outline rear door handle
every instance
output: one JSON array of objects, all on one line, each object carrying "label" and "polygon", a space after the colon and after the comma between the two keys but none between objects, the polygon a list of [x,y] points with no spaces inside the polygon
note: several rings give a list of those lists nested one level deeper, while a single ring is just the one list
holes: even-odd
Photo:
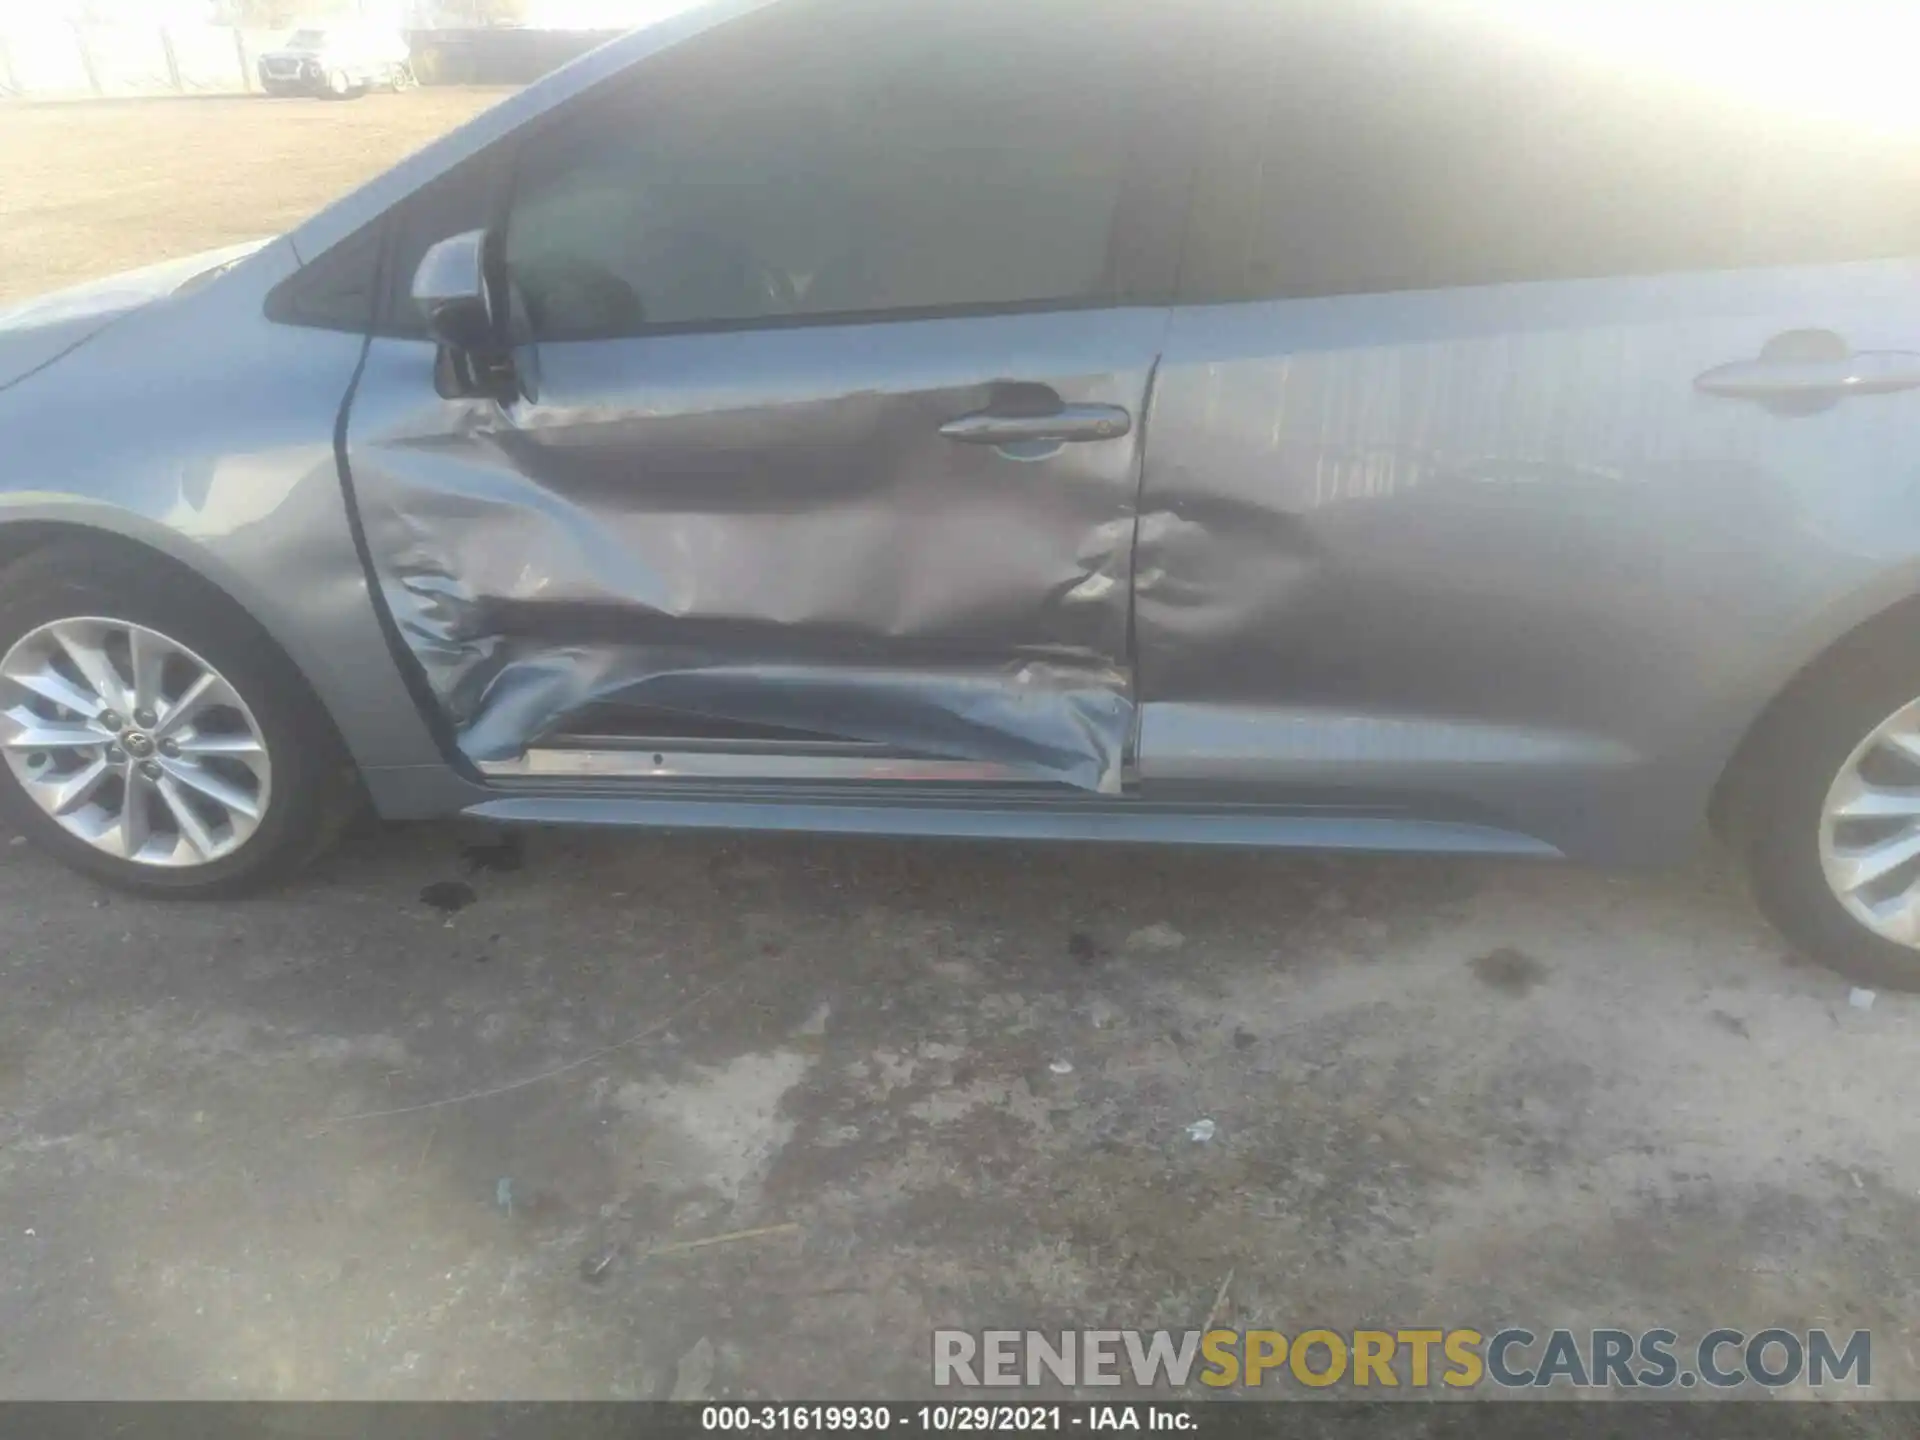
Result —
[{"label": "rear door handle", "polygon": [[1705,393],[1732,398],[1765,399],[1826,398],[1891,393],[1920,387],[1920,354],[1901,352],[1862,352],[1841,360],[1808,361],[1752,360],[1721,366],[1698,377],[1695,385]]},{"label": "rear door handle", "polygon": [[1002,446],[1030,442],[1055,442],[1078,443],[1117,439],[1128,435],[1132,425],[1131,412],[1117,405],[1066,405],[1042,414],[1011,414],[988,409],[953,419],[940,426],[940,435],[960,443]]},{"label": "rear door handle", "polygon": [[1823,408],[1849,396],[1883,394],[1920,388],[1920,353],[1893,351],[1854,352],[1842,337],[1828,330],[1791,331],[1769,340],[1757,358],[1720,366],[1696,377],[1695,385],[1702,393],[1792,408]]}]

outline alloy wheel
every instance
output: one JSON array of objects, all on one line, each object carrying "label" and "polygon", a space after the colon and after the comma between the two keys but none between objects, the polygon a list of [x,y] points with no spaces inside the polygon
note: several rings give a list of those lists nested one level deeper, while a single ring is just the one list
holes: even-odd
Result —
[{"label": "alloy wheel", "polygon": [[101,852],[142,865],[179,868],[208,864],[233,854],[256,832],[271,800],[272,765],[263,733],[249,706],[227,679],[191,649],[150,628],[115,619],[77,617],[45,623],[25,635],[0,659],[0,753],[24,793],[61,828]]},{"label": "alloy wheel", "polygon": [[1826,796],[1821,817],[1820,858],[1828,885],[1845,910],[1886,941],[1920,949],[1920,699],[1890,715],[1858,745],[1841,768]]}]

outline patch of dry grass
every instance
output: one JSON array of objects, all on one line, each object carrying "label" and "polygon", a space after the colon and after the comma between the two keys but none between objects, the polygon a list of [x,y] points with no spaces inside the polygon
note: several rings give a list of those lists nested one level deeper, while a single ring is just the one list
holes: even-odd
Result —
[{"label": "patch of dry grass", "polygon": [[329,202],[504,97],[505,90],[451,88],[369,96],[353,102],[235,96],[89,102],[0,104],[0,302],[18,299],[127,269],[286,230]]}]

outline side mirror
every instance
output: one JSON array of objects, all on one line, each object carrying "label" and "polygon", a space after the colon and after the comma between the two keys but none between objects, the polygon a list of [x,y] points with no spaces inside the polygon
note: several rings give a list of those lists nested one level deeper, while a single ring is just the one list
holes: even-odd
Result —
[{"label": "side mirror", "polygon": [[482,349],[498,344],[499,332],[490,287],[485,272],[485,232],[473,231],[450,237],[431,246],[423,257],[412,280],[411,297],[423,315],[430,335],[442,344],[464,352]]}]

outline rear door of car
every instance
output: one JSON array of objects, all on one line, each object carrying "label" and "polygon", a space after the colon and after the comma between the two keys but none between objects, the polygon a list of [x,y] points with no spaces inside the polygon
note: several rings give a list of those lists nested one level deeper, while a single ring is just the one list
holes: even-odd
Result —
[{"label": "rear door of car", "polygon": [[1156,100],[1175,73],[1166,14],[1094,1],[787,0],[658,54],[435,188],[400,218],[392,272],[402,281],[427,243],[484,224],[500,293],[511,296],[512,384],[499,396],[461,393],[401,307],[372,344],[347,425],[348,466],[374,572],[413,660],[466,756],[494,774],[1043,783],[1112,795],[1122,790],[1135,726],[1130,621],[1134,527],[1149,386],[1165,333],[1186,188],[1185,121]]},{"label": "rear door of car", "polygon": [[1802,108],[1777,88],[1758,100],[1692,80],[1679,57],[1602,55],[1535,27],[1559,7],[1410,6],[1390,0],[1304,0],[1275,6],[1228,5],[1183,289],[1158,380],[1138,555],[1137,620],[1143,790],[1152,795],[1346,805],[1496,823],[1584,854],[1630,859],[1684,839],[1739,732],[1815,643],[1809,635],[1908,573],[1920,526],[1912,489],[1920,437],[1920,196],[1913,139]]}]

